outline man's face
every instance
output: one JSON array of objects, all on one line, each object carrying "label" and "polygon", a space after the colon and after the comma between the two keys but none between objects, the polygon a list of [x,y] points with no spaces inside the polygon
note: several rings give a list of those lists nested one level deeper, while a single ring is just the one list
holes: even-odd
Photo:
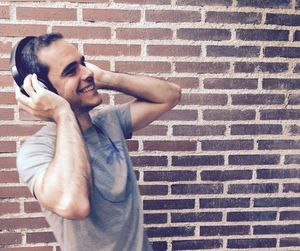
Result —
[{"label": "man's face", "polygon": [[49,67],[48,77],[50,81],[56,89],[59,95],[65,98],[70,104],[73,110],[78,114],[87,112],[102,102],[102,98],[95,88],[93,72],[84,66],[84,58],[72,44],[68,43],[62,39],[52,42],[50,46],[40,49],[37,56],[41,62]]}]

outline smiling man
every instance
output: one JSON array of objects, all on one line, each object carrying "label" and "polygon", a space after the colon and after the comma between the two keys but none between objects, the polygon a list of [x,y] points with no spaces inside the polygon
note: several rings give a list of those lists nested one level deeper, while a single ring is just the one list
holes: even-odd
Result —
[{"label": "smiling man", "polygon": [[[27,95],[17,90],[16,95],[19,106],[31,114],[54,123],[49,123],[24,143],[18,153],[17,164],[21,179],[28,184],[29,188],[40,204],[59,244],[63,251],[80,251],[84,250],[95,251],[147,251],[152,250],[143,227],[143,215],[138,187],[126,145],[125,139],[130,138],[133,132],[144,127],[179,103],[181,90],[177,84],[144,76],[136,76],[105,71],[94,65],[85,62],[83,57],[73,45],[65,41],[61,34],[53,33],[31,38],[22,50],[20,64],[25,77],[23,88]],[[107,106],[91,117],[89,112],[101,103],[103,99],[96,89],[107,89],[116,90],[134,96],[135,100],[119,106]],[[43,80],[49,91],[39,85],[38,78]]]}]

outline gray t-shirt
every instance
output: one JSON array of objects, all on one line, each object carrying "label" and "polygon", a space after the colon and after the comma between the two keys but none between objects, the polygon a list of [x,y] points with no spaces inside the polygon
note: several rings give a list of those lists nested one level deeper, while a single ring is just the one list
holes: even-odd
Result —
[{"label": "gray t-shirt", "polygon": [[[88,217],[83,220],[69,220],[61,217],[48,210],[43,209],[46,218],[53,232],[63,251],[151,251],[152,249],[144,230],[143,223],[143,216],[139,191],[132,165],[128,152],[125,139],[131,137],[131,121],[129,104],[118,106],[111,106],[103,109],[96,114],[92,119],[94,126],[83,133],[84,138],[90,154],[93,173],[93,189],[91,197],[91,211]],[[49,123],[23,144],[18,154],[17,165],[20,175],[22,181],[27,183],[32,193],[35,181],[38,176],[46,170],[55,153],[56,127],[55,123]]]}]

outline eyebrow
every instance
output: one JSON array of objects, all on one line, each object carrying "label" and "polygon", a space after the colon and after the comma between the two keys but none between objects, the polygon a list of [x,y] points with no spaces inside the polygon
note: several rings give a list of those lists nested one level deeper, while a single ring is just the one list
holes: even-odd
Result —
[{"label": "eyebrow", "polygon": [[[74,62],[69,63],[63,70],[61,74],[62,77],[66,76],[70,70],[71,71],[74,67],[76,67],[78,63],[77,61],[72,61]],[[84,58],[83,54],[80,58],[80,62],[79,60],[80,64],[83,60],[84,62]]]}]

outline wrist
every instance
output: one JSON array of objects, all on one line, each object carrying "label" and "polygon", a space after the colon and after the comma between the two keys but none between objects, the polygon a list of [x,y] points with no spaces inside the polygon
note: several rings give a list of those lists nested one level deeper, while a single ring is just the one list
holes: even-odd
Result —
[{"label": "wrist", "polygon": [[64,121],[70,121],[70,118],[71,120],[73,116],[74,118],[74,114],[69,104],[57,110],[53,117],[53,118],[56,123],[60,123]]}]

